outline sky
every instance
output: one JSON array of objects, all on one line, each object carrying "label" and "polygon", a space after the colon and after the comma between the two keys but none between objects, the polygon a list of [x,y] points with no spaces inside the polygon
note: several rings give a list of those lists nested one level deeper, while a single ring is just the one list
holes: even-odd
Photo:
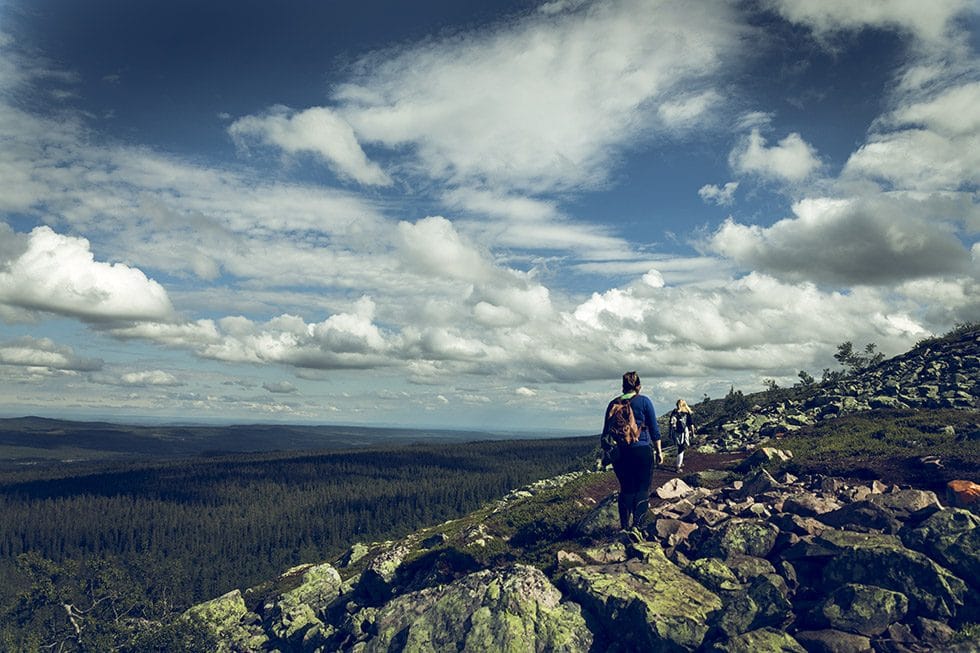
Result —
[{"label": "sky", "polygon": [[923,338],[980,318],[980,85],[978,4],[965,0],[794,0],[710,1],[619,0],[347,2],[228,0],[0,0],[0,414],[142,421],[300,422],[594,433],[624,371],[636,370],[661,414],[677,401],[760,390],[767,379],[792,386],[802,369],[819,379],[844,340],[897,356]]}]

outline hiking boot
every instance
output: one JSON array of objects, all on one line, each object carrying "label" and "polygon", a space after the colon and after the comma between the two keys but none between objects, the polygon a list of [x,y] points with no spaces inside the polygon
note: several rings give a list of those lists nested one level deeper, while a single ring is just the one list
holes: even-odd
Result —
[{"label": "hiking boot", "polygon": [[617,538],[621,543],[626,545],[639,543],[645,541],[645,537],[640,529],[636,527],[633,527],[628,529],[622,529],[618,531]]}]

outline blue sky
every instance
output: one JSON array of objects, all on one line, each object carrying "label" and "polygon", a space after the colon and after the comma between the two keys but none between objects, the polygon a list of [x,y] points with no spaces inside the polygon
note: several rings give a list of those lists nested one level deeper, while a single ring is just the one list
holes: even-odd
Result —
[{"label": "blue sky", "polygon": [[687,2],[618,1],[357,3],[4,0],[0,7],[0,413],[123,419],[322,422],[596,431],[598,413],[626,370],[637,369],[660,412],[677,400],[759,389],[767,378],[789,386],[802,368],[819,377],[841,341],[874,342],[889,356],[960,322],[979,320],[980,79],[976,4],[959,0]]}]

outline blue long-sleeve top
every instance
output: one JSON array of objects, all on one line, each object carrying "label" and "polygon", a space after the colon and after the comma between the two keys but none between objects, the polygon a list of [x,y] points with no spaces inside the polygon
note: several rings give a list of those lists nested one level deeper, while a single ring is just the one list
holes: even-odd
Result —
[{"label": "blue long-sleeve top", "polygon": [[[655,410],[652,402],[647,396],[637,394],[629,400],[634,414],[634,418],[640,430],[638,441],[630,446],[651,446],[652,441],[662,440],[657,421]],[[606,409],[603,430],[604,434],[609,426],[609,409],[614,402],[610,402]]]}]

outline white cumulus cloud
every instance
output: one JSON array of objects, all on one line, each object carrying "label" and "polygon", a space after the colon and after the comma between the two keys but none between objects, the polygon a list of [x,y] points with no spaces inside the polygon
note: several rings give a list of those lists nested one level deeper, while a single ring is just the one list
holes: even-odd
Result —
[{"label": "white cumulus cloud", "polygon": [[766,178],[792,182],[801,182],[813,174],[821,165],[815,149],[797,133],[791,133],[773,146],[768,146],[766,140],[757,129],[753,129],[750,134],[739,142],[729,155],[729,163],[736,172],[747,174],[754,174]]},{"label": "white cumulus cloud", "polygon": [[97,371],[103,367],[103,361],[99,359],[88,359],[77,356],[71,347],[59,345],[50,339],[27,336],[6,342],[0,342],[0,365],[9,365],[44,368],[55,370],[77,372]]},{"label": "white cumulus cloud", "polygon": [[710,239],[710,248],[750,269],[759,270],[790,279],[805,279],[840,285],[889,284],[922,277],[962,272],[969,263],[969,253],[956,236],[951,218],[961,217],[968,209],[963,201],[943,196],[915,196],[897,194],[849,198],[808,198],[793,205],[794,217],[783,219],[768,227],[741,224],[729,218]]},{"label": "white cumulus cloud", "polygon": [[166,290],[157,282],[147,278],[141,270],[119,263],[112,264],[96,261],[86,239],[58,234],[47,226],[34,228],[27,240],[25,250],[0,264],[0,302],[28,309],[71,316],[90,321],[145,320],[166,320],[172,318],[174,310]]},{"label": "white cumulus cloud", "polygon": [[724,186],[710,185],[712,184],[702,186],[698,192],[699,196],[706,202],[721,206],[731,205],[733,203],[735,194],[740,182],[727,182]]}]

